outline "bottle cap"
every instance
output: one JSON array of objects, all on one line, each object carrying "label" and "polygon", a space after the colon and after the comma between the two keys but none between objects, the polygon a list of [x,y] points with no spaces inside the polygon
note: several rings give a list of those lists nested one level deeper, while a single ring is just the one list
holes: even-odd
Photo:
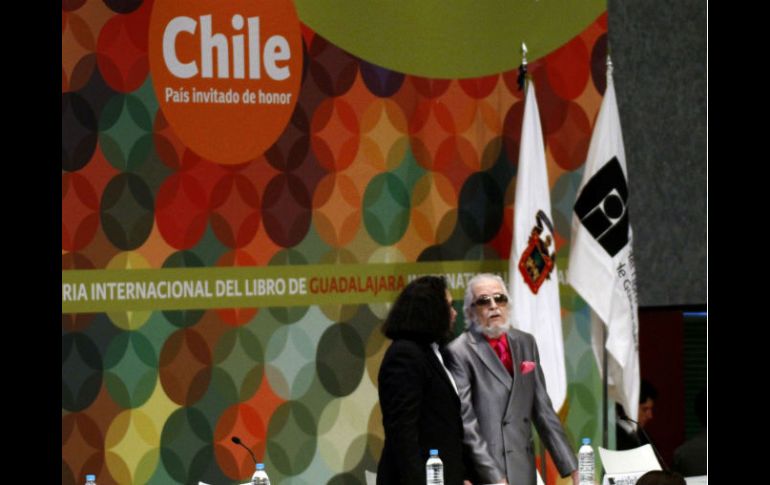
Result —
[{"label": "bottle cap", "polygon": [[95,475],[93,474],[87,474],[86,477],[86,481],[95,481]]},{"label": "bottle cap", "polygon": [[264,470],[265,467],[263,463],[257,463],[256,466],[256,470]]},{"label": "bottle cap", "polygon": [[582,438],[582,444],[585,445],[590,445],[591,441],[591,439],[586,437],[584,438]]},{"label": "bottle cap", "polygon": [[429,453],[431,457],[432,456],[438,456],[438,450],[436,449],[430,449]]}]

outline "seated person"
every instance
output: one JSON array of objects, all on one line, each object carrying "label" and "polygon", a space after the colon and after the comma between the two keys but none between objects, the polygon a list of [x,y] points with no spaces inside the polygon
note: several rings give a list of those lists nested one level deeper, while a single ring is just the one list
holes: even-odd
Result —
[{"label": "seated person", "polygon": [[616,403],[616,450],[626,450],[636,448],[649,442],[644,433],[638,428],[643,428],[652,420],[654,403],[657,398],[657,391],[648,381],[642,380],[640,386],[639,403],[635,429],[633,421],[627,419],[623,407]]}]

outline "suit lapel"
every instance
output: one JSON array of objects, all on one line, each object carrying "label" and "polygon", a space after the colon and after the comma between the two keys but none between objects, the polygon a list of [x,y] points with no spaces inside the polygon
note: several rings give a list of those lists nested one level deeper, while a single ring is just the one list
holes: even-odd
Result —
[{"label": "suit lapel", "polygon": [[[429,344],[426,348],[426,352],[428,353],[428,359],[433,367],[434,370],[451,390],[451,394],[456,398],[459,405],[459,396],[457,396],[457,393],[447,374],[447,369],[444,368],[438,358],[435,354],[433,349]],[[445,358],[446,354],[442,352],[442,358],[446,359]],[[438,351],[441,352],[441,349]]]},{"label": "suit lapel", "polygon": [[510,391],[513,384],[513,380],[511,376],[507,371],[499,358],[484,337],[478,327],[474,325],[469,332],[471,345],[472,349],[482,362],[497,379]]},{"label": "suit lapel", "polygon": [[517,394],[516,389],[522,380],[518,378],[520,371],[520,354],[518,346],[518,339],[511,334],[511,332],[506,332],[506,339],[507,337],[509,351],[512,359],[513,379],[512,391],[509,396],[509,402],[506,409],[510,411],[513,407],[514,396]]},{"label": "suit lapel", "polygon": [[519,340],[510,332],[506,332],[506,336],[508,343],[509,352],[511,353],[514,379],[517,377],[520,371],[520,365],[521,363],[519,347]]}]

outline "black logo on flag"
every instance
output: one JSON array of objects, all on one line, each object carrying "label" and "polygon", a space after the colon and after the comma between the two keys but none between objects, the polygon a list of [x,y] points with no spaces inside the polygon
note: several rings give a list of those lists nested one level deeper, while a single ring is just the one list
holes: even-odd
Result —
[{"label": "black logo on flag", "polygon": [[618,159],[614,157],[595,174],[584,187],[575,204],[575,213],[585,227],[611,256],[615,256],[628,242],[629,221],[627,209],[628,190],[624,174]]}]

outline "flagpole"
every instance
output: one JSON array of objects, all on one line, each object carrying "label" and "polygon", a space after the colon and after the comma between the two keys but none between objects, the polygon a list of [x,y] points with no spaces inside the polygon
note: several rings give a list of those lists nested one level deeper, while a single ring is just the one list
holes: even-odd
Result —
[{"label": "flagpole", "polygon": [[[608,337],[608,332],[604,322],[600,320],[600,324],[602,331],[602,354],[603,395],[603,418],[602,441],[603,448],[609,449],[608,442],[608,361],[607,341]],[[612,70],[612,66],[609,53],[610,49],[608,37],[607,54],[607,61],[606,81],[611,83]],[[599,317],[594,314],[594,318]],[[602,462],[602,469],[604,465]]]},{"label": "flagpole", "polygon": [[[532,82],[528,79],[527,62],[527,49],[526,45],[523,41],[521,45],[522,61],[519,70],[518,83],[520,89],[524,91],[526,100],[526,91],[528,82]],[[547,461],[546,448],[542,436],[539,436],[539,451],[541,467],[541,476],[543,483],[547,483]]]},{"label": "flagpole", "polygon": [[609,449],[608,442],[608,367],[607,344],[607,339],[608,335],[603,322],[600,323],[602,331],[603,352],[602,363],[603,371],[602,369],[603,379],[603,418],[602,445],[605,449]]},{"label": "flagpole", "polygon": [[[524,91],[526,101],[526,93],[528,81],[531,82],[528,78],[527,65],[527,49],[526,45],[523,41],[521,45],[522,61],[519,70],[519,76],[518,78],[519,88]],[[545,445],[541,436],[538,433],[539,439],[539,451],[541,467],[541,477],[544,483],[547,483],[547,466]]]},{"label": "flagpole", "polygon": [[[601,322],[603,349],[603,364],[602,362],[603,370],[603,421],[602,442],[605,449],[609,449],[608,442],[608,366],[607,343],[608,333],[604,322]],[[606,65],[607,70],[606,72],[607,82],[611,84],[612,80],[613,67],[609,52],[609,44],[608,47]]]}]

